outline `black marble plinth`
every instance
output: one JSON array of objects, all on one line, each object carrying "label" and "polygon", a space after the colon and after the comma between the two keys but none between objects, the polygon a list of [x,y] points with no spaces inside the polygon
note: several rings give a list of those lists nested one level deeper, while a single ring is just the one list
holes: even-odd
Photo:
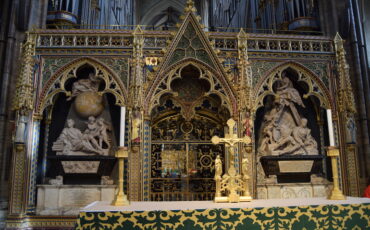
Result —
[{"label": "black marble plinth", "polygon": [[[100,182],[101,176],[110,176],[117,160],[115,157],[111,156],[62,156],[59,155],[55,156],[48,156],[48,162],[49,171],[54,172],[49,177],[54,177],[58,175],[62,175],[64,184],[99,184]],[[95,173],[88,172],[72,173],[66,172],[61,162],[82,162],[98,162],[98,168]]]},{"label": "black marble plinth", "polygon": [[291,183],[310,182],[310,176],[313,174],[322,174],[322,168],[324,156],[320,155],[296,155],[294,156],[264,156],[259,159],[261,163],[266,176],[277,175],[277,183]]}]

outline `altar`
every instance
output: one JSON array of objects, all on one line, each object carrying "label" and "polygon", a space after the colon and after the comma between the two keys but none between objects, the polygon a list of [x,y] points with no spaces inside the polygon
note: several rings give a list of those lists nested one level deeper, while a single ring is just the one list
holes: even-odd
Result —
[{"label": "altar", "polygon": [[243,203],[215,203],[211,201],[190,201],[168,202],[133,202],[128,206],[112,206],[107,202],[95,202],[81,209],[77,222],[76,229],[180,229],[305,229],[368,229],[370,226],[370,198],[362,198],[348,197],[348,200],[328,200],[324,198],[289,199],[271,199],[267,200],[261,199]]}]

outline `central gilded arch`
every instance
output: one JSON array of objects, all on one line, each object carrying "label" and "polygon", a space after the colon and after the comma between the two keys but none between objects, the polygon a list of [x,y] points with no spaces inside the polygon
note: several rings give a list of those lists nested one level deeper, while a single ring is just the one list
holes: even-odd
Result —
[{"label": "central gilded arch", "polygon": [[143,167],[143,199],[159,201],[166,200],[170,201],[181,200],[212,200],[215,192],[214,175],[214,160],[218,154],[224,159],[224,145],[213,145],[210,140],[213,135],[224,136],[227,119],[231,117],[238,118],[237,95],[215,51],[197,18],[191,10],[186,10],[183,22],[169,46],[163,50],[166,54],[159,59],[159,66],[152,72],[148,74],[148,81],[144,88],[144,103],[142,109],[144,120],[144,142],[142,146],[144,150]]},{"label": "central gilded arch", "polygon": [[211,71],[199,62],[192,60],[187,60],[169,69],[168,74],[163,77],[148,104],[148,117],[150,117],[151,142],[150,167],[150,200],[157,201],[192,200],[210,200],[214,199],[215,185],[213,177],[214,173],[214,160],[218,154],[224,159],[224,145],[213,145],[210,138],[215,135],[223,136],[226,122],[230,117],[233,111],[233,106],[222,84],[214,74],[215,71]]}]

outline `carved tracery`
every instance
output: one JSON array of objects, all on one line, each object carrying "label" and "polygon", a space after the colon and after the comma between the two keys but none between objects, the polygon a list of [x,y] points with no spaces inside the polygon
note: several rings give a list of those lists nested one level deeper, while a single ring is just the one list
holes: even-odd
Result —
[{"label": "carved tracery", "polygon": [[95,78],[100,79],[105,84],[101,84],[103,87],[99,89],[98,94],[101,95],[108,93],[112,94],[115,98],[116,102],[115,101],[116,105],[122,106],[127,103],[127,93],[125,88],[123,84],[115,74],[110,70],[102,64],[92,59],[88,58],[84,58],[73,62],[63,67],[52,77],[46,82],[40,95],[40,98],[37,104],[36,113],[41,114],[43,110],[49,106],[53,105],[56,98],[55,96],[60,93],[64,93],[68,97],[72,97],[72,89],[66,89],[66,83],[70,80],[78,78],[77,74],[77,70],[82,66],[87,64],[91,66],[94,70],[95,74]]},{"label": "carved tracery", "polygon": [[228,109],[229,112],[232,113],[232,108],[231,103],[222,85],[218,79],[214,75],[212,72],[204,68],[200,65],[196,63],[192,62],[188,62],[175,69],[171,70],[161,81],[158,85],[157,89],[154,91],[154,95],[151,100],[148,111],[152,111],[152,109],[160,104],[160,100],[163,95],[170,94],[174,95],[174,96],[183,108],[182,112],[185,118],[191,118],[194,113],[194,108],[198,105],[195,103],[201,103],[201,101],[196,100],[192,102],[193,104],[189,107],[189,103],[184,100],[181,95],[176,88],[176,80],[184,80],[184,74],[186,75],[187,68],[193,68],[198,74],[197,78],[201,82],[207,82],[208,86],[206,91],[202,92],[204,98],[205,97],[215,95],[220,98],[220,105]]},{"label": "carved tracery", "polygon": [[286,69],[290,68],[297,72],[297,82],[304,82],[307,86],[307,90],[303,96],[304,100],[305,99],[311,96],[316,97],[319,101],[321,107],[326,108],[331,108],[331,101],[329,91],[319,79],[318,77],[311,73],[303,67],[297,64],[293,63],[289,63],[287,64],[283,64],[274,70],[267,76],[260,81],[256,86],[253,95],[254,106],[253,107],[254,111],[258,110],[258,108],[263,107],[263,102],[267,95],[277,96],[273,89],[274,83],[282,79],[282,74]]}]

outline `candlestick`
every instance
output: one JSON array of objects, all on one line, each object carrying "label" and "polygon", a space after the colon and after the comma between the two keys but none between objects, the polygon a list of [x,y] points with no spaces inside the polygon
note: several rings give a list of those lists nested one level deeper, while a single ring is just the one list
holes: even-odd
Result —
[{"label": "candlestick", "polygon": [[327,152],[327,157],[328,155],[331,159],[332,168],[333,180],[333,187],[331,192],[328,198],[330,200],[344,200],[346,199],[346,195],[345,197],[339,186],[339,173],[337,165],[339,155],[339,150],[337,147],[329,146]]},{"label": "candlestick", "polygon": [[327,118],[328,126],[329,138],[329,142],[330,146],[335,146],[334,135],[333,123],[332,118],[332,114],[331,109],[327,109]]},{"label": "candlestick", "polygon": [[125,119],[126,111],[126,107],[121,107],[120,126],[120,137],[119,142],[120,146],[124,146],[125,138]]},{"label": "candlestick", "polygon": [[118,158],[118,176],[119,174],[118,183],[118,188],[115,194],[115,197],[112,203],[112,205],[117,206],[122,206],[129,205],[129,202],[123,188],[124,178],[124,158],[127,158],[128,156],[128,152],[126,147],[120,147],[117,151],[115,156]]}]

